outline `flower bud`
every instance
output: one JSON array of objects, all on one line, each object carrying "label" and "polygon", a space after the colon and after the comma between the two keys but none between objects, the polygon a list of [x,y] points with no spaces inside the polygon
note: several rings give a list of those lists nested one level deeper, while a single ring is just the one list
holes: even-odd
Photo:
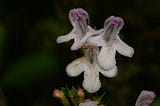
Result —
[{"label": "flower bud", "polygon": [[77,95],[80,97],[84,96],[85,93],[83,89],[78,89],[77,91]]},{"label": "flower bud", "polygon": [[65,100],[65,96],[63,91],[58,89],[57,89],[53,91],[53,96],[63,100],[64,98]]}]

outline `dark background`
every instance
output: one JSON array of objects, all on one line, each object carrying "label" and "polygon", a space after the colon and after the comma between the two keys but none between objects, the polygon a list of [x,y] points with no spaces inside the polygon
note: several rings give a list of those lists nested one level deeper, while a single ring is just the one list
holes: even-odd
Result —
[{"label": "dark background", "polygon": [[52,97],[52,91],[57,88],[68,86],[69,87],[73,86],[78,87],[80,86],[83,79],[83,74],[75,78],[71,78],[66,75],[65,66],[74,59],[82,56],[82,53],[78,51],[70,51],[70,47],[73,41],[57,45],[56,40],[57,36],[66,34],[71,31],[72,27],[68,18],[68,13],[70,9],[80,7],[84,9],[89,13],[90,17],[91,26],[98,29],[102,28],[105,19],[112,15],[123,17],[125,24],[121,31],[120,36],[124,41],[135,49],[135,54],[131,59],[118,54],[116,55],[119,72],[115,78],[107,78],[101,75],[102,88],[99,92],[106,91],[106,100],[110,106],[134,106],[136,100],[139,94],[143,90],[151,90],[156,93],[157,97],[152,106],[160,106],[160,64],[159,60],[160,32],[160,0],[107,0],[103,1],[99,0],[46,0],[42,1],[30,0],[0,0],[0,87],[0,102],[4,102],[9,106],[60,106],[60,103],[56,99]]}]

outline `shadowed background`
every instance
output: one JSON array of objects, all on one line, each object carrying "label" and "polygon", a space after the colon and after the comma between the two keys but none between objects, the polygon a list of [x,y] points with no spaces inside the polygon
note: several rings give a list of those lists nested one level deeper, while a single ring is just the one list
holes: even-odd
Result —
[{"label": "shadowed background", "polygon": [[43,1],[23,0],[25,1],[17,0],[1,0],[0,3],[0,106],[4,104],[8,106],[60,106],[60,103],[56,99],[52,98],[52,91],[57,88],[68,86],[69,87],[73,86],[80,87],[83,80],[83,74],[75,78],[71,78],[66,75],[65,68],[68,63],[84,54],[78,51],[69,51],[73,41],[61,44],[56,44],[56,40],[57,36],[66,34],[71,31],[72,27],[68,18],[68,13],[70,9],[80,7],[84,9],[89,13],[91,26],[97,29],[102,28],[105,19],[112,15],[123,17],[125,24],[121,31],[120,36],[124,41],[135,49],[135,54],[131,59],[118,54],[116,56],[119,72],[116,78],[107,78],[101,75],[102,88],[99,92],[106,91],[106,100],[109,106],[134,106],[136,100],[141,90],[151,90],[156,93],[157,97],[152,106],[160,106],[160,64],[159,60],[160,32],[160,0],[123,0],[119,1],[113,0],[107,0],[103,1],[97,0],[47,0]]}]

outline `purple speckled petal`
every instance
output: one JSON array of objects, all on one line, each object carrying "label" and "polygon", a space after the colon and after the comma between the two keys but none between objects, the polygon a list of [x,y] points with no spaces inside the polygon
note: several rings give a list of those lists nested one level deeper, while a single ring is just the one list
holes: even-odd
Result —
[{"label": "purple speckled petal", "polygon": [[117,36],[119,32],[122,28],[124,24],[124,22],[122,18],[118,17],[111,16],[105,20],[104,27],[104,37],[107,42],[111,42],[116,40],[117,39],[116,36]]},{"label": "purple speckled petal", "polygon": [[88,13],[84,10],[80,8],[76,8],[78,9],[74,9],[70,10],[69,14],[69,18],[71,22],[71,23],[73,26],[77,31],[77,32],[82,34],[82,36],[86,34],[88,30],[88,26],[89,22],[88,24],[89,18],[89,17]]}]

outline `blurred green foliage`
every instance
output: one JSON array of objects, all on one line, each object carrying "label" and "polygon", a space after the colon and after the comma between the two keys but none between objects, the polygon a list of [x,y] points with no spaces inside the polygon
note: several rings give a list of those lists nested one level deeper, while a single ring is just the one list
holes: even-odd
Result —
[{"label": "blurred green foliage", "polygon": [[9,67],[8,71],[6,72],[4,76],[5,76],[1,83],[3,83],[7,85],[19,87],[23,86],[24,87],[29,85],[27,84],[33,84],[39,81],[43,78],[45,78],[44,79],[55,71],[54,73],[56,73],[57,69],[56,63],[57,61],[55,57],[52,57],[48,55],[44,54],[37,54],[35,55],[26,57],[13,64],[13,65]]},{"label": "blurred green foliage", "polygon": [[98,93],[106,92],[107,100],[109,106],[134,106],[136,100],[142,89],[155,91],[157,98],[152,106],[160,106],[160,76],[159,48],[160,46],[160,16],[159,12],[160,8],[160,0],[130,0],[132,1],[124,0],[119,1],[117,0],[106,0],[102,1],[96,0],[57,0],[35,1],[28,0],[23,1],[17,0],[1,0],[0,3],[0,83],[8,106],[61,106],[52,97],[52,92],[55,88],[68,86],[81,86],[82,76],[71,78],[66,75],[65,70],[65,66],[74,59],[82,55],[80,51],[70,51],[70,46],[72,42],[60,44],[56,44],[56,38],[57,36],[66,34],[71,31],[72,27],[68,18],[68,11],[72,8],[82,7],[89,13],[90,17],[91,26],[99,29],[103,27],[104,20],[108,17],[112,15],[120,16],[124,19],[125,23],[124,27],[121,31],[120,37],[128,44],[132,46],[135,50],[135,55],[131,58],[127,58],[117,54],[117,63],[119,71],[117,77],[111,79],[101,76],[102,88]]}]

